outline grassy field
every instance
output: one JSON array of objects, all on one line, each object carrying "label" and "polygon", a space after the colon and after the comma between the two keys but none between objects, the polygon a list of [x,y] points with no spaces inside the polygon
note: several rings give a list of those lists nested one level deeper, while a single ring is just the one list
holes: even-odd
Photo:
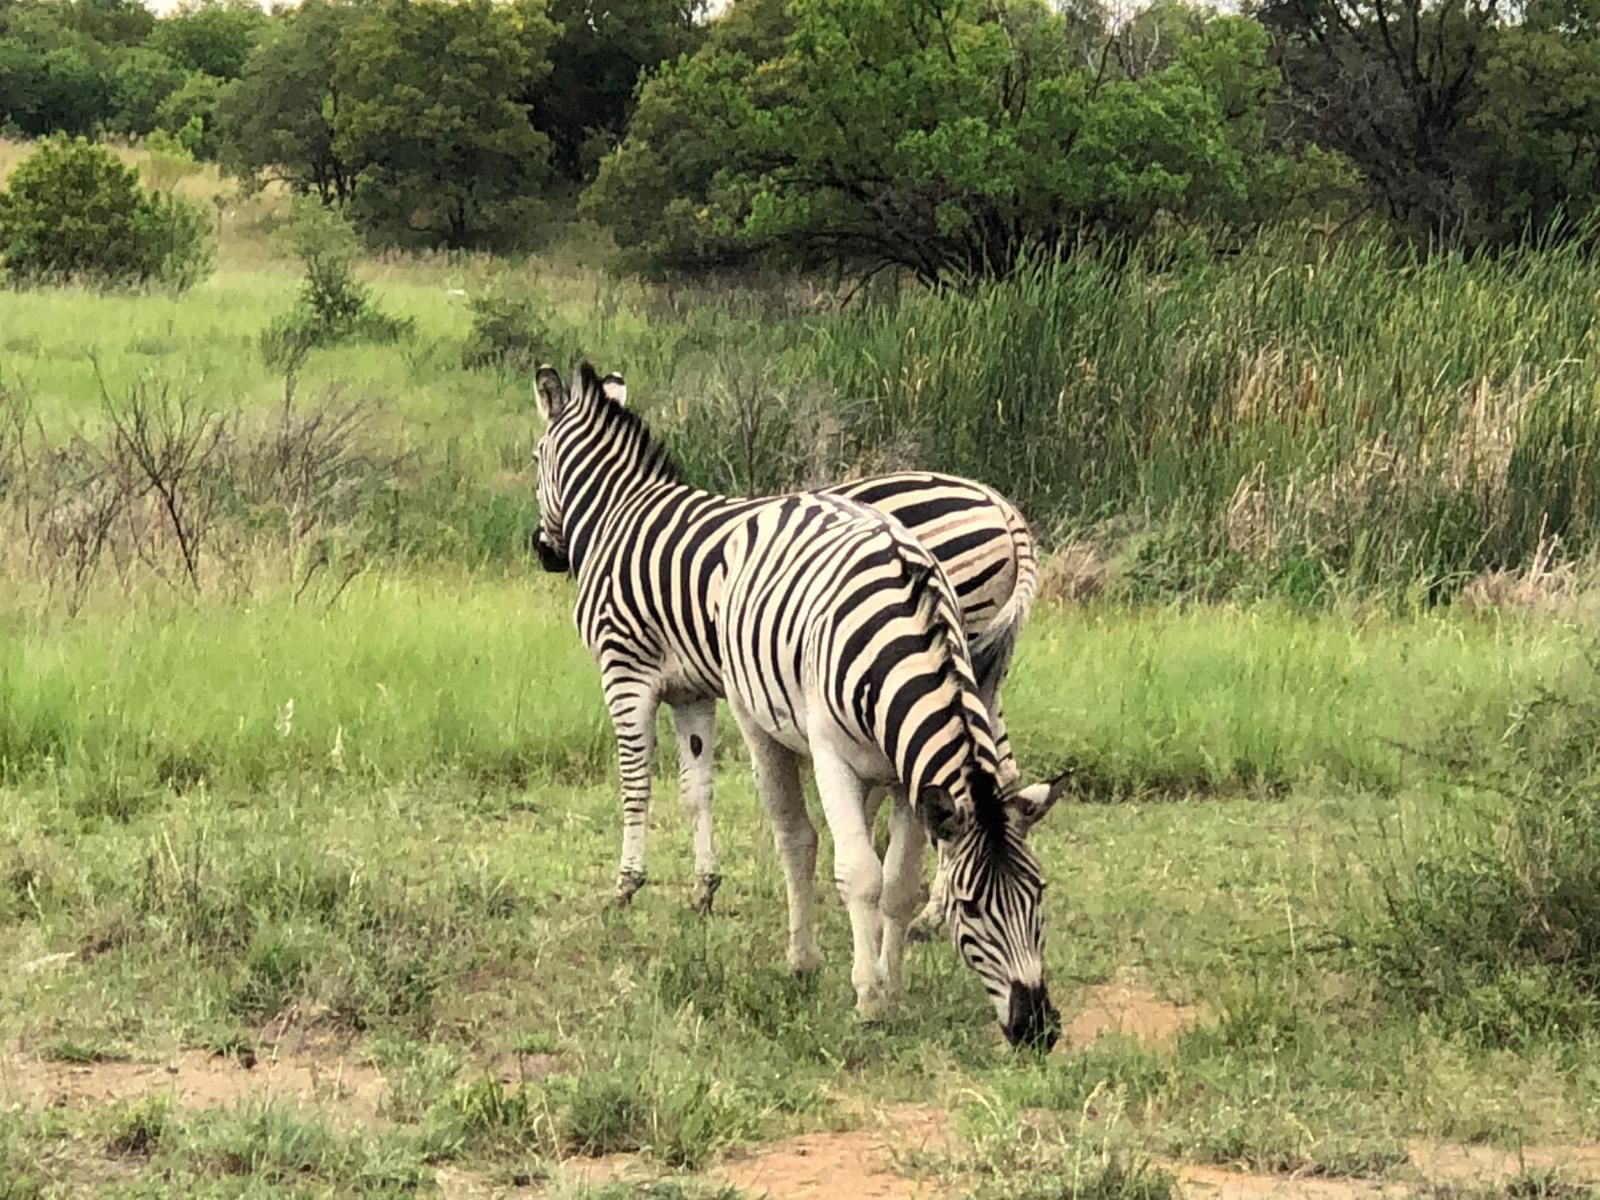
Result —
[{"label": "grassy field", "polygon": [[1534,1147],[1532,1161],[1582,1170],[1600,1096],[1594,1041],[1579,1025],[1543,1027],[1531,1000],[1502,1029],[1489,996],[1474,1015],[1417,1011],[1375,969],[1393,926],[1385,905],[1421,860],[1457,858],[1495,838],[1501,809],[1444,777],[1495,770],[1521,707],[1541,690],[1569,688],[1582,633],[1550,620],[1308,617],[1270,608],[1048,610],[1033,624],[1009,694],[1020,748],[1031,763],[1069,756],[1080,768],[1079,798],[1037,836],[1050,877],[1048,961],[1070,1036],[1037,1065],[1004,1053],[980,992],[947,945],[918,948],[904,1007],[876,1028],[851,1019],[842,910],[824,903],[829,969],[802,985],[782,969],[782,887],[734,739],[724,738],[718,830],[729,873],[718,917],[692,917],[687,829],[663,766],[652,856],[654,883],[627,912],[607,909],[619,815],[602,708],[569,628],[561,582],[504,575],[359,581],[334,609],[158,600],[63,618],[13,613],[6,629],[22,652],[0,675],[0,755],[9,777],[0,827],[0,957],[16,966],[1,982],[1,1168],[18,1194],[390,1195],[436,1184],[457,1195],[524,1182],[583,1193],[585,1156],[643,1151],[629,1180],[681,1174],[712,1187],[788,1137],[855,1128],[914,1119],[929,1143],[883,1167],[956,1194],[1138,1195],[1105,1166],[1157,1159],[1291,1172],[1463,1182],[1445,1152],[1456,1143]]},{"label": "grassy field", "polygon": [[[262,333],[297,304],[300,275],[281,238],[282,197],[243,200],[206,173],[179,186],[219,214],[219,272],[186,296],[0,291],[0,1200],[48,1196],[808,1198],[1575,1197],[1600,1181],[1600,720],[1591,574],[1594,266],[1559,254],[1471,264],[1395,262],[1376,249],[1265,242],[1232,259],[1073,263],[961,298],[879,293],[841,308],[843,290],[788,279],[650,283],[608,275],[594,235],[571,229],[537,261],[366,258],[356,272],[379,310],[412,323],[400,342],[320,347],[291,370],[262,352]],[[688,831],[664,737],[646,889],[627,911],[608,907],[621,829],[616,769],[595,673],[570,624],[571,584],[533,569],[529,355],[565,363],[581,351],[618,370],[695,480],[726,488],[774,487],[911,461],[972,472],[1020,497],[1054,553],[1005,698],[1026,771],[1073,768],[1074,792],[1036,834],[1047,877],[1047,965],[1068,1034],[1042,1062],[1007,1053],[976,981],[944,943],[914,948],[904,1004],[874,1026],[852,1018],[844,912],[824,887],[824,972],[804,981],[785,972],[782,878],[731,727],[721,731],[717,830],[726,877],[715,918],[692,916]],[[524,336],[497,365],[465,365],[497,313]]]}]

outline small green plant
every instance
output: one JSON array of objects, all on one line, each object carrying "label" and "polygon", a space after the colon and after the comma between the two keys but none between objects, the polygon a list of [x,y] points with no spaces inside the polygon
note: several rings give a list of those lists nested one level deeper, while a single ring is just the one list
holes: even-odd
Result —
[{"label": "small green plant", "polygon": [[260,336],[259,348],[264,364],[275,370],[291,369],[312,349],[351,342],[392,343],[410,338],[414,331],[414,321],[384,313],[376,307],[369,290],[354,277],[353,268],[360,248],[355,234],[340,213],[308,199],[296,203],[288,227],[289,241],[305,272],[297,306],[273,322]]},{"label": "small green plant", "polygon": [[[169,192],[186,177],[199,168],[189,139],[182,130],[177,135],[163,129],[155,129],[143,140],[147,157],[146,170],[151,189],[160,192]],[[199,123],[197,118],[190,122],[197,127]]]},{"label": "small green plant", "polygon": [[153,284],[184,291],[207,276],[212,268],[209,222],[198,208],[168,193],[143,191],[136,171],[118,161],[108,150],[83,140],[57,136],[43,142],[12,173],[0,197],[0,264],[13,282],[34,285],[86,280],[109,286]]},{"label": "small green plant", "polygon": [[569,348],[557,338],[547,308],[532,296],[502,291],[493,291],[471,299],[472,325],[461,352],[461,365],[467,369],[493,369],[528,374],[542,361],[563,361],[570,356]]},{"label": "small green plant", "polygon": [[1487,1045],[1514,1045],[1547,1037],[1577,1034],[1600,1023],[1600,751],[1600,702],[1595,699],[1600,670],[1592,659],[1580,659],[1569,679],[1520,706],[1503,741],[1508,758],[1476,782],[1497,812],[1452,827],[1440,846],[1407,871],[1393,867],[1383,881],[1383,908],[1361,944],[1378,980],[1403,1004],[1431,1014],[1473,1041]]},{"label": "small green plant", "polygon": [[159,1145],[172,1123],[171,1102],[162,1096],[148,1098],[117,1111],[112,1117],[106,1133],[105,1144],[107,1154],[119,1157],[150,1157]]}]

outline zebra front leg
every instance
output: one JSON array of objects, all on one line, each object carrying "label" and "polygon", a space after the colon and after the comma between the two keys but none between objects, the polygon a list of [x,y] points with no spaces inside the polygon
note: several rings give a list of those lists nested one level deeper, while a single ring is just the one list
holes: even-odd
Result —
[{"label": "zebra front leg", "polygon": [[623,796],[623,828],[621,861],[616,885],[615,902],[624,907],[646,882],[645,848],[659,698],[653,690],[630,680],[607,685],[605,691],[616,737]]},{"label": "zebra front leg", "polygon": [[712,812],[715,712],[715,700],[697,700],[673,708],[680,769],[679,779],[681,796],[690,809],[697,881],[693,904],[695,911],[704,917],[711,914],[715,894],[722,883],[713,841]]},{"label": "zebra front leg", "polygon": [[914,810],[902,791],[896,790],[890,816],[889,843],[883,866],[883,887],[880,907],[884,918],[878,969],[879,978],[886,995],[894,996],[902,990],[902,971],[904,948],[909,924],[916,909],[918,892],[920,888],[922,845],[925,834]]},{"label": "zebra front leg", "polygon": [[797,973],[817,970],[824,960],[817,943],[814,918],[815,871],[818,841],[816,830],[807,812],[798,756],[747,719],[735,702],[733,709],[751,755],[757,789],[772,821],[775,846],[785,873],[789,920],[788,965]]},{"label": "zebra front leg", "polygon": [[857,996],[857,1013],[870,1020],[880,1015],[884,998],[877,968],[882,941],[882,915],[883,869],[873,846],[865,818],[865,786],[850,764],[818,738],[812,740],[814,773],[835,848],[835,883],[850,916],[853,940],[852,982]]}]

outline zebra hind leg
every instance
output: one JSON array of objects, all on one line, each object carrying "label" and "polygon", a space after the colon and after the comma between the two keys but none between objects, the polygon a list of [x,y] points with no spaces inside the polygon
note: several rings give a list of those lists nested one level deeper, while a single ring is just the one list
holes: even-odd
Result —
[{"label": "zebra hind leg", "polygon": [[623,823],[622,852],[615,894],[615,904],[625,907],[646,881],[644,856],[655,742],[655,723],[659,702],[655,695],[625,685],[607,689],[607,698],[616,736],[623,795]]},{"label": "zebra hind leg", "polygon": [[696,879],[693,907],[701,916],[710,916],[721,879],[713,841],[712,808],[715,713],[715,700],[698,700],[688,704],[673,706],[680,769],[680,792],[691,813]]}]

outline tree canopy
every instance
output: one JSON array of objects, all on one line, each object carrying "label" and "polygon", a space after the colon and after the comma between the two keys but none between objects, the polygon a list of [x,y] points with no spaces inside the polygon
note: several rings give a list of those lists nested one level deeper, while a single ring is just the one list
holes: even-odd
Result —
[{"label": "tree canopy", "polygon": [[346,209],[369,240],[405,245],[504,246],[529,243],[582,185],[582,205],[639,264],[680,269],[762,260],[871,270],[892,265],[931,280],[1005,272],[1028,250],[1058,251],[1180,227],[1228,238],[1261,222],[1308,216],[1329,225],[1366,212],[1425,245],[1509,246],[1530,235],[1592,237],[1600,193],[1600,0],[1263,0],[1240,16],[1186,0],[1155,0],[1129,13],[1102,0],[732,0],[709,16],[703,0],[310,0],[264,10],[251,0],[191,0],[159,19],[136,0],[0,0],[0,130],[10,135],[178,136],[248,184],[272,179]]}]

